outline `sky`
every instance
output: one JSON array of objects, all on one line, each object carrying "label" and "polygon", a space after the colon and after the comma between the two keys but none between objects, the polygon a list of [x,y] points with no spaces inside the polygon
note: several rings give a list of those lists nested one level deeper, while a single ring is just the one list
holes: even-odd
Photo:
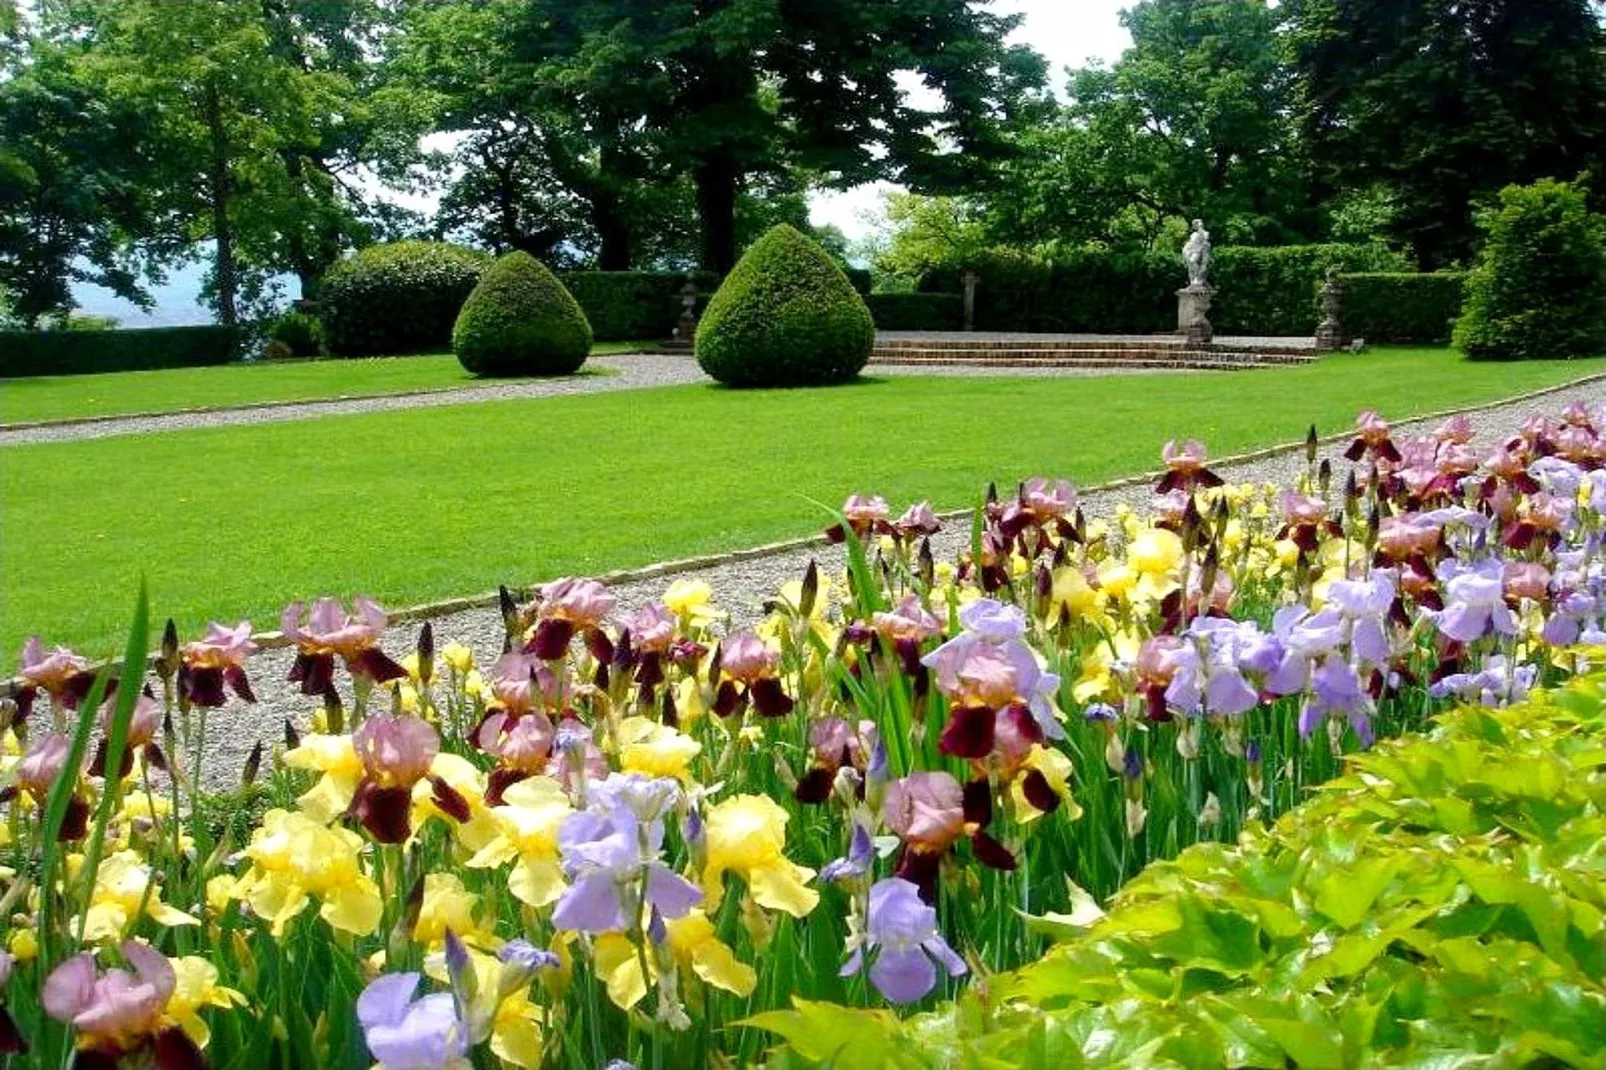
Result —
[{"label": "sky", "polygon": [[[1113,62],[1131,42],[1119,19],[1120,11],[1133,0],[994,0],[990,9],[1003,14],[1023,14],[1024,21],[1011,40],[1032,45],[1048,59],[1055,92],[1063,91],[1065,67],[1082,67],[1095,60]],[[210,313],[196,301],[204,265],[190,265],[174,272],[166,284],[151,289],[158,306],[148,315],[99,287],[77,286],[74,294],[85,313],[116,316],[124,326],[147,326],[210,322]],[[881,192],[894,187],[880,182],[841,192],[822,192],[811,196],[811,221],[817,225],[836,225],[851,239],[861,237],[871,229],[870,218],[880,205]],[[398,197],[410,207],[428,210],[428,198]]]}]

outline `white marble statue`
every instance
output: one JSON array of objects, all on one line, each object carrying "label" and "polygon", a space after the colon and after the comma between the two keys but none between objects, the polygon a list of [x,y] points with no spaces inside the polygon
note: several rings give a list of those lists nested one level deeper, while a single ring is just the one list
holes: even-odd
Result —
[{"label": "white marble statue", "polygon": [[1211,257],[1211,248],[1209,234],[1201,220],[1196,219],[1192,221],[1190,234],[1182,250],[1182,257],[1188,273],[1190,287],[1208,287],[1208,274]]}]

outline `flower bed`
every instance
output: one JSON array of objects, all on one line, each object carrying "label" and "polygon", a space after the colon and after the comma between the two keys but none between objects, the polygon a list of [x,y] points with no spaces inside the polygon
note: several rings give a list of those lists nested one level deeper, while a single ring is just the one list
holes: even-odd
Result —
[{"label": "flower bed", "polygon": [[[878,497],[850,497],[831,533],[848,550],[845,576],[810,572],[779,591],[757,630],[730,629],[705,583],[677,580],[659,602],[624,615],[602,584],[577,578],[544,585],[528,604],[506,594],[507,653],[488,665],[427,629],[404,659],[380,647],[385,614],[368,600],[289,606],[281,630],[299,652],[290,679],[316,711],[309,729],[286,724],[283,752],[254,755],[232,795],[198,793],[209,717],[254,701],[248,622],[183,644],[170,626],[148,679],[112,684],[71,651],[27,645],[17,704],[35,730],[7,730],[5,1049],[27,1045],[50,1066],[73,1044],[86,1064],[150,1054],[162,1065],[445,1066],[466,1057],[512,1065],[689,1065],[760,1059],[792,996],[862,1007],[909,1006],[979,988],[972,980],[1041,956],[1062,915],[1076,920],[1146,867],[1201,840],[1227,842],[1292,809],[1376,738],[1415,731],[1456,697],[1501,707],[1577,667],[1576,644],[1601,642],[1602,415],[1576,406],[1478,452],[1463,417],[1422,438],[1397,442],[1376,414],[1362,414],[1344,475],[1315,460],[1294,488],[1222,486],[1199,443],[1169,444],[1152,512],[1089,521],[1067,482],[1035,478],[978,509],[967,553],[937,563],[927,541],[939,524],[923,503],[896,517]],[[148,649],[142,602],[126,664]],[[1135,966],[1123,984],[1155,980]]]}]

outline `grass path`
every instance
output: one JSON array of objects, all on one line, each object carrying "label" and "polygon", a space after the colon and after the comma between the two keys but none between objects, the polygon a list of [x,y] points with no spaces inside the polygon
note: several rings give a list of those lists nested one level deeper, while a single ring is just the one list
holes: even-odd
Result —
[{"label": "grass path", "polygon": [[[86,375],[0,379],[0,425],[127,414],[172,412],[184,409],[349,396],[372,396],[476,386],[485,383],[466,372],[453,355],[414,356],[231,365]],[[593,355],[635,351],[647,343],[617,342],[595,344]]]},{"label": "grass path", "polygon": [[1160,446],[1172,436],[1203,437],[1217,455],[1298,438],[1313,421],[1323,433],[1344,430],[1364,406],[1393,419],[1510,396],[1606,369],[1606,360],[1508,365],[1468,363],[1443,350],[1380,349],[1361,356],[1333,356],[1314,366],[1230,374],[1060,379],[887,378],[822,390],[735,392],[707,385],[406,411],[10,448],[0,459],[0,659],[9,658],[29,631],[104,653],[119,637],[140,571],[149,575],[155,618],[174,616],[188,633],[213,616],[271,625],[284,601],[320,594],[365,592],[395,606],[571,573],[592,572],[805,534],[826,522],[820,507],[856,490],[882,492],[897,506],[924,496],[941,508],[970,505],[990,478],[1005,486],[1034,473],[1060,474],[1084,484],[1154,467]]}]

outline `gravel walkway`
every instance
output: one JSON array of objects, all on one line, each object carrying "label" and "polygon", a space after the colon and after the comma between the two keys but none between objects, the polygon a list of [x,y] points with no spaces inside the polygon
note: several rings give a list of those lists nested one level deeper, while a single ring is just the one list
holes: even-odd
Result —
[{"label": "gravel walkway", "polygon": [[593,357],[588,365],[616,372],[481,386],[404,395],[310,401],[254,407],[240,407],[123,418],[87,423],[0,430],[0,446],[94,438],[206,427],[294,421],[326,416],[648,388],[707,381],[694,359],[682,356],[642,354],[626,354]]},{"label": "gravel walkway", "polygon": [[[212,715],[207,779],[229,784],[256,741],[263,738],[270,747],[281,738],[285,717],[303,727],[316,705],[283,683],[293,656],[289,650],[258,653],[248,668],[261,703],[253,707],[235,703]],[[754,623],[762,614],[761,604],[786,580],[800,577],[812,558],[831,576],[844,570],[841,548],[820,545],[699,569],[695,575],[713,585],[717,601],[737,625]],[[1478,447],[1485,448],[1511,433],[1535,410],[1555,414],[1571,402],[1606,403],[1606,381],[1599,381],[1474,414]],[[470,645],[480,663],[488,665],[500,651],[503,628],[496,608],[472,608],[435,618],[437,646],[453,640]],[[1216,468],[1230,480],[1287,483],[1303,471],[1303,453],[1298,450],[1276,456]],[[1143,509],[1151,498],[1146,485],[1083,493],[1081,503],[1089,518],[1110,514],[1119,503]],[[628,611],[660,596],[673,576],[614,585],[620,611]],[[932,540],[937,560],[951,559],[969,540],[969,523],[960,520]],[[397,658],[414,648],[420,622],[406,622],[389,630],[384,647]],[[1438,424],[1437,419],[1400,424],[1399,433],[1419,433]],[[1339,472],[1345,471],[1339,446],[1325,449]],[[1285,429],[1292,440],[1302,429],[1294,425]],[[276,622],[258,621],[259,627],[272,628]],[[893,502],[896,511],[908,503]],[[509,577],[529,581],[539,577]]]}]

